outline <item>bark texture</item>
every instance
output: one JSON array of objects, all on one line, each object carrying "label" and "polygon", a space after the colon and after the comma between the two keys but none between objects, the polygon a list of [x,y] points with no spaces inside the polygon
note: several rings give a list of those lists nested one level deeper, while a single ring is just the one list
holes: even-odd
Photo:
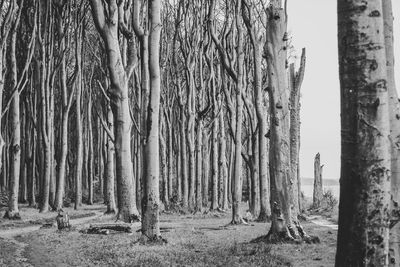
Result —
[{"label": "bark texture", "polygon": [[321,154],[317,153],[314,160],[314,178],[313,197],[313,208],[320,208],[323,197],[322,175],[323,165],[321,167],[320,159],[320,155]]},{"label": "bark texture", "polygon": [[336,258],[335,266],[388,266],[390,214],[390,185],[391,171],[389,133],[388,84],[383,19],[382,1],[376,0],[372,1],[338,0],[338,37],[341,95],[341,117],[342,139],[339,218],[339,225]]}]

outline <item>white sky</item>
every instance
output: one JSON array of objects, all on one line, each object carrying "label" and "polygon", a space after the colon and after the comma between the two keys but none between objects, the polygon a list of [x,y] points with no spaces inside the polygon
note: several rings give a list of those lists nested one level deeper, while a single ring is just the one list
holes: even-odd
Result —
[{"label": "white sky", "polygon": [[[313,161],[316,153],[321,152],[321,163],[325,163],[323,177],[338,179],[340,175],[340,92],[338,72],[337,37],[337,0],[288,0],[289,30],[293,38],[292,43],[296,49],[298,55],[301,51],[302,46],[307,48],[307,59],[305,76],[301,91],[301,133],[300,166],[301,177],[313,177]],[[400,88],[400,40],[400,0],[393,0],[393,10],[395,19],[394,32],[395,44],[396,76],[397,88]]]}]

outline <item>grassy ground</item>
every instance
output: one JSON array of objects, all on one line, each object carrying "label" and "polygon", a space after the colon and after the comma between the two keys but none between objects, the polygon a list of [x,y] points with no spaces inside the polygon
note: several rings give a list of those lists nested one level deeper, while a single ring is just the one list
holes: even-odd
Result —
[{"label": "grassy ground", "polygon": [[[9,229],[18,228],[35,225],[41,225],[49,223],[55,223],[55,219],[56,213],[54,212],[43,213],[39,213],[39,210],[28,206],[27,204],[23,204],[19,206],[20,216],[21,214],[21,220],[9,220],[3,218],[4,214],[7,209],[6,207],[0,208],[0,230],[4,230]],[[81,210],[75,210],[71,207],[62,209],[69,214],[72,219],[94,216],[98,212],[102,211],[103,212],[106,210],[104,206],[100,205],[86,206],[84,205]]]},{"label": "grassy ground", "polygon": [[[227,225],[230,220],[230,215],[217,213],[204,215],[171,215],[163,214],[161,218],[162,236],[169,242],[164,245],[151,246],[138,244],[140,233],[112,233],[108,235],[95,235],[83,234],[78,231],[89,225],[79,225],[69,231],[60,232],[55,228],[43,229],[33,232],[19,235],[11,240],[0,240],[0,256],[5,266],[305,266],[309,267],[318,266],[333,266],[335,249],[336,231],[309,223],[302,223],[308,234],[320,236],[321,244],[284,244],[270,245],[262,243],[248,243],[253,239],[268,232],[269,225],[264,223],[252,223],[248,226],[238,226],[220,227]],[[12,258],[17,246],[22,246],[23,263]],[[102,216],[92,222],[112,222],[115,218],[108,216]],[[48,217],[55,217],[56,213],[50,213]],[[88,213],[87,209],[79,214]]]}]

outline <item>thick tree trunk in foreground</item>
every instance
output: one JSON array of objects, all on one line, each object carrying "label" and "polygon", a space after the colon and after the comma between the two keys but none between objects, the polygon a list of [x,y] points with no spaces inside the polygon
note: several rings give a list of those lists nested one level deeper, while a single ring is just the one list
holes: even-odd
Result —
[{"label": "thick tree trunk in foreground", "polygon": [[154,241],[160,239],[159,208],[159,180],[160,174],[159,161],[153,159],[159,159],[159,126],[160,86],[160,70],[159,57],[160,39],[161,27],[162,27],[160,14],[161,4],[161,0],[152,0],[149,4],[150,37],[149,38],[149,59],[150,81],[150,98],[148,110],[148,120],[147,143],[145,148],[146,156],[146,163],[144,183],[144,190],[142,206],[143,215],[142,226],[142,236],[145,240]]},{"label": "thick tree trunk in foreground", "polygon": [[339,225],[335,266],[388,266],[390,214],[390,158],[388,92],[388,80],[382,12],[382,0],[360,1],[338,0],[338,24],[339,32],[338,37],[341,92],[341,115],[342,139],[339,218]]},{"label": "thick tree trunk in foreground", "polygon": [[393,25],[392,0],[385,0],[383,3],[383,11],[384,27],[386,56],[387,78],[387,85],[389,97],[389,110],[391,153],[391,224],[394,226],[390,229],[389,252],[389,262],[390,266],[399,266],[400,262],[400,215],[399,211],[400,197],[400,106],[397,93],[395,81],[394,66]]},{"label": "thick tree trunk in foreground", "polygon": [[320,208],[323,196],[322,176],[323,166],[323,164],[321,167],[320,160],[320,155],[321,154],[317,153],[314,160],[314,178],[313,197],[313,208]]},{"label": "thick tree trunk in foreground", "polygon": [[291,202],[292,194],[290,186],[290,177],[291,173],[290,158],[290,135],[289,96],[287,90],[288,86],[287,81],[287,68],[286,64],[287,56],[287,22],[286,10],[281,7],[281,1],[272,1],[267,10],[268,17],[267,42],[267,62],[268,82],[270,101],[271,124],[270,131],[270,167],[272,224],[266,239],[271,242],[290,240],[301,238],[308,238],[297,220],[297,214],[293,214],[291,208]]}]

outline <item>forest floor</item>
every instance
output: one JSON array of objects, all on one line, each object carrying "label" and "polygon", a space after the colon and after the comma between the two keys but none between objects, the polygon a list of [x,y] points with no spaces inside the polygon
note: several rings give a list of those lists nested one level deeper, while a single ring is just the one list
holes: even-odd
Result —
[{"label": "forest floor", "polygon": [[[105,210],[104,206],[97,205],[93,206],[85,206],[79,211],[65,209],[71,216],[72,229],[60,232],[54,225],[57,213],[38,214],[37,210],[25,207],[21,208],[22,221],[14,221],[0,220],[0,266],[305,266],[309,267],[318,266],[333,266],[335,253],[337,231],[333,225],[325,226],[324,218],[316,217],[312,219],[315,223],[309,222],[303,222],[304,229],[311,235],[319,236],[321,244],[281,244],[249,243],[255,238],[266,234],[269,228],[269,223],[250,222],[248,226],[227,226],[230,221],[230,213],[213,213],[192,215],[162,214],[161,221],[162,237],[166,239],[167,243],[163,245],[143,245],[138,242],[140,238],[140,232],[128,233],[112,233],[108,235],[84,234],[78,230],[87,229],[90,223],[101,223],[114,222],[115,218],[108,215],[102,215]],[[140,230],[140,223],[135,223],[134,229]],[[44,223],[47,227],[41,227]]]}]

